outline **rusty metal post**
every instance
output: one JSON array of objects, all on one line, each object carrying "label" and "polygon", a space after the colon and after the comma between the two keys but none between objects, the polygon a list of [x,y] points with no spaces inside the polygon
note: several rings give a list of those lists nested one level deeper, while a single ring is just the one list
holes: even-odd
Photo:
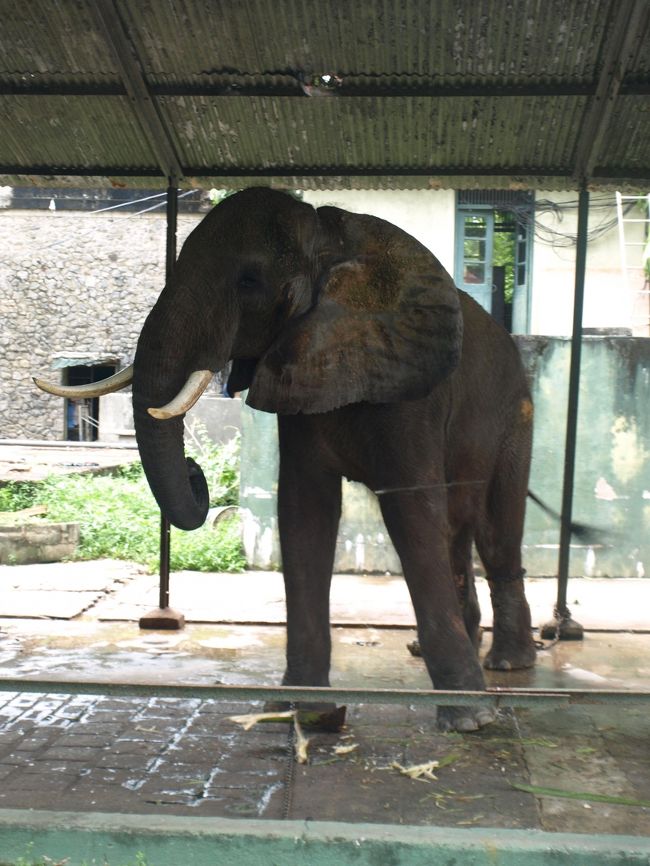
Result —
[{"label": "rusty metal post", "polygon": [[582,329],[589,207],[589,191],[582,187],[579,196],[573,322],[566,436],[560,539],[559,549],[557,598],[552,621],[542,626],[541,636],[546,639],[558,638],[562,640],[581,640],[584,635],[584,628],[572,618],[567,603],[567,587],[569,574],[571,531],[577,431],[582,337]]},{"label": "rusty metal post", "polygon": [[[183,628],[185,616],[169,607],[170,545],[170,524],[166,517],[161,514],[160,529],[159,588],[159,607],[140,618],[139,623],[141,629],[162,629],[173,630]],[[176,260],[178,197],[177,179],[170,176],[167,193],[166,223],[167,227],[166,242],[166,280],[168,283],[172,275]]]}]

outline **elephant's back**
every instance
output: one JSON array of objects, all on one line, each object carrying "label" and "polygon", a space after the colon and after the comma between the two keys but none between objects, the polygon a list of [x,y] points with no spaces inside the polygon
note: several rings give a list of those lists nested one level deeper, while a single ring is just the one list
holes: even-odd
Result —
[{"label": "elephant's back", "polygon": [[526,425],[526,435],[532,435],[532,404],[525,371],[518,349],[509,333],[466,293],[460,292],[464,323],[461,362],[449,381],[451,392],[451,410],[447,429],[448,447],[453,451],[478,450],[489,463],[494,459],[504,440],[514,429]]},{"label": "elephant's back", "polygon": [[479,398],[478,389],[487,389],[488,396],[495,392],[505,398],[512,394],[515,398],[524,395],[530,397],[525,371],[517,346],[509,333],[468,294],[459,290],[463,320],[463,344],[460,364],[457,372],[471,390],[473,397]]}]

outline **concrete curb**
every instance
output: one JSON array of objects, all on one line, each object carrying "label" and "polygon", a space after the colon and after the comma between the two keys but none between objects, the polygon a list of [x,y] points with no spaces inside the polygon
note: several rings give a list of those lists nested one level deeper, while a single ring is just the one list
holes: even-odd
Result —
[{"label": "concrete curb", "polygon": [[171,816],[0,810],[0,865],[5,866],[24,861],[26,854],[31,858],[46,856],[55,861],[66,857],[67,866],[128,866],[140,862],[152,866],[174,866],[190,862],[195,866],[235,863],[239,866],[328,866],[333,863],[361,866],[429,866],[433,863],[453,863],[458,866],[625,866],[650,863],[650,839],[625,836],[593,836],[535,831],[433,828],[428,827],[289,821],[238,820]]}]

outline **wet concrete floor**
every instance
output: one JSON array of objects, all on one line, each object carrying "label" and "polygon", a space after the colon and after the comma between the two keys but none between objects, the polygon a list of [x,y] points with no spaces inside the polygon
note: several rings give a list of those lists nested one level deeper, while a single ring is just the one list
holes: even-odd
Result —
[{"label": "wet concrete floor", "polygon": [[[309,733],[308,764],[294,763],[288,725],[275,723],[244,730],[229,717],[262,710],[260,704],[197,698],[112,697],[99,694],[0,692],[0,808],[21,808],[293,819],[510,828],[650,836],[650,714],[646,704],[501,710],[498,721],[476,734],[442,734],[435,729],[435,710],[405,705],[348,705],[346,728],[337,733]],[[190,623],[180,632],[142,632],[128,611],[143,607],[142,582],[155,580],[122,566],[97,564],[86,582],[80,570],[68,569],[69,593],[92,593],[77,613],[69,603],[67,618],[0,617],[0,678],[195,685],[277,685],[283,668],[284,636],[277,576],[269,580],[264,611],[260,612],[262,575],[237,576],[240,611],[228,600],[227,616],[242,623]],[[399,579],[356,579],[335,587],[332,686],[428,690],[429,682],[421,660],[410,655],[405,645],[415,637],[411,614],[395,594],[385,617],[361,598],[402,591]],[[509,674],[488,673],[490,687],[650,690],[650,633],[588,631],[583,642],[562,642],[540,652],[535,670]],[[61,571],[11,569],[13,585],[39,595],[61,591],[47,576],[61,577]],[[184,578],[173,576],[176,604],[186,612],[196,603],[182,588],[206,586],[206,576]],[[616,606],[639,618],[639,596],[632,585],[618,585]],[[431,777],[412,779],[400,770],[436,761]],[[99,620],[120,610],[120,621]],[[344,622],[346,596],[349,600],[350,622]],[[487,632],[482,652],[490,646]]]}]

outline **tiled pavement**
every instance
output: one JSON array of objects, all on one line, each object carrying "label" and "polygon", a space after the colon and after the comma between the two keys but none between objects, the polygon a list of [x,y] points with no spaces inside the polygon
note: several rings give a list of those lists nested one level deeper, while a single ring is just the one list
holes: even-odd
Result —
[{"label": "tiled pavement", "polygon": [[[196,698],[182,699],[0,692],[0,808],[296,819],[562,830],[650,835],[650,808],[590,800],[587,793],[650,803],[650,717],[646,705],[503,711],[498,722],[476,735],[441,734],[435,730],[434,711],[404,706],[355,705],[348,707],[347,727],[340,734],[313,733],[306,766],[291,762],[287,726],[272,723],[244,732],[228,718],[257,709],[253,705]],[[239,601],[238,620],[276,623],[269,625],[190,625],[181,633],[140,633],[131,615],[146,606],[136,592],[150,577],[94,563],[90,582],[97,597],[91,607],[64,620],[0,619],[0,676],[11,677],[200,683],[277,682],[282,663],[281,589],[274,575],[261,593],[261,576],[173,575],[174,603],[186,612],[195,608],[203,590],[226,599],[220,610],[228,620]],[[427,685],[421,661],[410,657],[403,646],[410,637],[400,582],[339,578],[333,606],[344,621],[346,596],[351,622],[334,630],[334,685],[421,688]],[[649,634],[589,634],[583,644],[560,644],[541,656],[536,672],[519,676],[497,675],[492,684],[543,687],[648,689],[650,685]],[[47,593],[86,592],[80,571],[24,572],[24,579],[47,607]],[[414,781],[393,765],[409,766],[438,760],[437,780]],[[515,786],[521,783],[561,789],[586,796],[567,800],[525,793]],[[618,584],[615,608],[641,620],[647,611]],[[593,621],[615,606],[600,587],[601,610],[578,606]],[[99,621],[94,616],[109,605],[122,610],[121,622]],[[390,613],[380,621],[377,595]],[[68,579],[67,589],[56,585],[56,577]],[[19,588],[21,568],[11,578]],[[576,583],[573,596],[585,589]],[[240,607],[246,597],[255,603]]]}]

